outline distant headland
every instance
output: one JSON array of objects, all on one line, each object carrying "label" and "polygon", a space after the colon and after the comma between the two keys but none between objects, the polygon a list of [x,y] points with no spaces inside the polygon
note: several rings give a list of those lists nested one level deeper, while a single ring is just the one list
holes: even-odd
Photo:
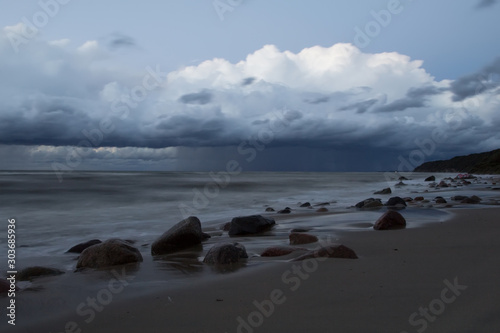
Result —
[{"label": "distant headland", "polygon": [[492,151],[467,155],[465,156],[458,156],[448,160],[442,160],[423,163],[423,164],[414,169],[415,172],[456,172],[480,174],[500,174],[500,148]]}]

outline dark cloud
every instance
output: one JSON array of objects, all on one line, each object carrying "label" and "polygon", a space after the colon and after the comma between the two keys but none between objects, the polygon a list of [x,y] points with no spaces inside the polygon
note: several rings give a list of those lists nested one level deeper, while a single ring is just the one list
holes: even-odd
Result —
[{"label": "dark cloud", "polygon": [[123,34],[118,33],[114,33],[116,34],[111,35],[110,39],[107,44],[110,49],[128,48],[137,46],[136,45],[136,41],[131,37]]},{"label": "dark cloud", "polygon": [[403,111],[410,108],[421,108],[427,106],[427,97],[440,94],[448,90],[444,88],[440,88],[433,86],[422,86],[424,87],[413,88],[413,87],[408,90],[405,97],[394,101],[391,103],[378,107],[374,112],[390,112]]},{"label": "dark cloud", "polygon": [[311,100],[307,99],[305,101],[306,103],[313,104],[319,104],[326,103],[330,101],[330,97],[328,96],[322,96]]},{"label": "dark cloud", "polygon": [[247,77],[249,78],[245,78],[242,82],[242,86],[252,85],[251,84],[257,79],[254,77]]},{"label": "dark cloud", "polygon": [[476,8],[484,8],[492,6],[498,3],[498,0],[480,0],[478,4],[477,3]]},{"label": "dark cloud", "polygon": [[452,82],[451,89],[454,95],[452,96],[453,101],[461,101],[467,98],[472,97],[498,87],[500,83],[498,80],[498,75],[500,75],[500,56],[491,64],[483,68],[483,69],[476,73],[464,76]]},{"label": "dark cloud", "polygon": [[210,103],[212,100],[213,95],[210,92],[206,91],[202,91],[198,93],[194,93],[186,94],[184,95],[179,98],[179,101],[185,104],[191,104],[204,105]]},{"label": "dark cloud", "polygon": [[355,110],[358,114],[367,112],[369,109],[371,107],[379,101],[376,99],[370,99],[368,100],[354,103],[346,106],[339,109],[341,111]]}]

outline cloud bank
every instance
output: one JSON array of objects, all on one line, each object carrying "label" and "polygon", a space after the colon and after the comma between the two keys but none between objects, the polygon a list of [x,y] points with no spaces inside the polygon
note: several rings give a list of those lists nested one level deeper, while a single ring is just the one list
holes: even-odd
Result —
[{"label": "cloud bank", "polygon": [[[426,158],[432,159],[462,152],[494,149],[500,147],[499,81],[500,57],[479,72],[454,80],[437,81],[423,68],[423,62],[398,53],[364,53],[351,44],[336,44],[330,47],[313,46],[296,53],[278,50],[274,45],[266,45],[237,63],[214,59],[167,73],[162,72],[161,65],[154,64],[143,70],[133,70],[117,64],[108,48],[133,46],[136,42],[125,36],[118,36],[107,46],[91,40],[73,50],[67,41],[32,40],[17,54],[13,52],[7,33],[20,27],[6,27],[0,35],[1,74],[0,85],[0,155],[12,154],[12,147],[17,147],[18,159],[35,168],[49,168],[52,162],[67,164],[68,154],[80,154],[79,168],[98,168],[99,163],[125,161],[131,169],[134,159],[137,170],[152,162],[156,169],[195,169],[222,168],[228,159],[251,160],[247,170],[377,170],[397,168],[399,155],[407,156],[424,142],[433,141],[434,147]],[[435,140],[437,130],[442,140]]]}]

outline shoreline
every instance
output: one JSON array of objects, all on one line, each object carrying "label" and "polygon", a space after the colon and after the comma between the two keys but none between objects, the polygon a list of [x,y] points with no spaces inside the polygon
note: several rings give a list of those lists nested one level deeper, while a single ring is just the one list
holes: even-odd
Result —
[{"label": "shoreline", "polygon": [[[453,216],[445,221],[425,224],[416,228],[385,231],[361,230],[357,232],[341,231],[335,232],[335,238],[356,252],[359,260],[332,259],[308,263],[275,261],[271,263],[262,263],[233,272],[196,280],[179,287],[152,286],[147,290],[130,282],[129,297],[126,290],[120,294],[88,323],[83,320],[90,318],[73,314],[39,323],[26,324],[20,316],[18,327],[27,332],[64,331],[65,324],[74,321],[83,332],[106,332],[110,331],[135,332],[146,329],[150,331],[193,332],[322,332],[336,330],[348,332],[386,331],[391,332],[414,332],[425,327],[425,332],[490,332],[500,329],[500,321],[494,312],[500,305],[496,297],[500,289],[496,280],[500,273],[495,255],[500,249],[496,236],[500,230],[500,223],[496,223],[500,207],[482,207],[469,209],[449,209]],[[453,302],[447,303],[454,295],[442,292],[450,283],[467,288],[457,290]],[[430,306],[432,311],[421,315],[420,308]],[[442,293],[448,298],[440,302]]]}]

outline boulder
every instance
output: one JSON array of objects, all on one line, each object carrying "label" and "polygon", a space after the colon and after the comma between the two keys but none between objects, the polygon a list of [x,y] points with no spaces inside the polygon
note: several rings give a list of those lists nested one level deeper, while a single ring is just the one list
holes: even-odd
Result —
[{"label": "boulder", "polygon": [[430,176],[425,179],[426,182],[431,182],[432,180],[432,182],[436,180],[435,176]]},{"label": "boulder", "polygon": [[305,207],[309,207],[312,205],[308,202],[304,203],[299,206],[304,208]]},{"label": "boulder", "polygon": [[318,241],[317,237],[313,235],[302,233],[291,233],[289,236],[290,245],[296,245],[313,243]]},{"label": "boulder", "polygon": [[409,197],[405,197],[402,199],[406,201],[404,202],[412,202],[413,200],[413,198]]},{"label": "boulder", "polygon": [[292,260],[293,261],[300,261],[308,259],[323,257],[332,258],[358,259],[358,258],[355,252],[351,249],[343,245],[332,245],[328,246],[324,246],[317,250],[310,251],[307,253]]},{"label": "boulder", "polygon": [[238,243],[223,243],[214,245],[208,252],[205,257],[203,261],[204,263],[218,265],[223,265],[230,264],[238,262],[242,258],[248,258],[246,250],[244,246]]},{"label": "boulder", "polygon": [[406,221],[404,217],[399,213],[395,211],[391,210],[390,210],[386,212],[375,222],[375,224],[373,228],[376,230],[380,230],[397,229],[404,228],[406,225]]},{"label": "boulder", "polygon": [[231,224],[231,222],[228,222],[224,224],[220,227],[221,229],[221,230],[225,231],[229,231]]},{"label": "boulder", "polygon": [[391,194],[392,192],[391,188],[385,188],[385,189],[375,192],[373,193],[377,195]]},{"label": "boulder", "polygon": [[418,196],[414,198],[414,201],[423,201],[425,198],[422,196]]},{"label": "boulder", "polygon": [[455,196],[451,198],[451,200],[456,201],[461,201],[468,198],[467,196],[457,195],[459,196]]},{"label": "boulder", "polygon": [[264,210],[267,212],[273,212],[276,210],[271,207],[268,207]]},{"label": "boulder", "polygon": [[[374,206],[372,205],[377,205],[379,204],[370,204],[375,201],[381,202],[380,203],[381,206],[382,204],[380,199],[369,198],[367,199],[357,203],[355,206],[357,208],[371,208]],[[366,206],[368,205],[372,206],[372,207]]]},{"label": "boulder", "polygon": [[[0,279],[0,294],[7,293],[10,291],[10,282],[8,280],[1,278]],[[16,291],[20,289],[16,286],[15,289]]]},{"label": "boulder", "polygon": [[263,257],[275,257],[287,255],[293,252],[298,251],[307,251],[307,249],[294,247],[286,247],[280,246],[282,247],[270,247],[264,250],[261,255]]},{"label": "boulder", "polygon": [[406,207],[406,201],[400,197],[396,196],[398,197],[392,197],[386,202],[385,206],[393,207],[398,206],[402,206]]},{"label": "boulder", "polygon": [[281,210],[278,211],[278,214],[290,214],[291,212],[291,208],[287,207],[285,209]]},{"label": "boulder", "polygon": [[434,201],[439,204],[444,204],[448,202],[442,197],[439,196],[435,198]]},{"label": "boulder", "polygon": [[461,200],[461,203],[466,204],[476,204],[480,203],[481,199],[480,198],[476,196],[471,196],[473,197],[466,197],[465,199]]},{"label": "boulder", "polygon": [[322,207],[318,209],[317,208],[316,212],[321,212],[319,213],[324,212],[328,212],[328,209],[324,207]]},{"label": "boulder", "polygon": [[67,251],[65,252],[70,253],[81,253],[87,248],[93,245],[99,244],[103,242],[102,241],[98,239],[94,239],[83,243],[80,243],[72,247]]},{"label": "boulder", "polygon": [[101,243],[89,247],[82,252],[77,263],[76,268],[100,268],[131,263],[142,262],[143,260],[142,256],[138,249],[123,240],[117,239],[111,239]]},{"label": "boulder", "polygon": [[30,281],[34,279],[34,278],[46,276],[54,276],[64,274],[65,272],[58,269],[45,267],[35,266],[33,267],[29,267],[22,270],[18,272],[16,278],[20,281]]},{"label": "boulder", "polygon": [[201,221],[196,217],[192,216],[179,222],[160,236],[152,245],[151,250],[152,255],[161,255],[174,252],[200,244],[205,238],[201,228]]},{"label": "boulder", "polygon": [[374,209],[379,208],[383,206],[382,202],[379,200],[374,200],[365,204],[362,208],[365,209]]},{"label": "boulder", "polygon": [[268,217],[264,217],[260,215],[250,215],[252,216],[237,217],[233,218],[231,222],[231,226],[229,230],[229,235],[231,236],[251,234],[256,234],[264,232],[270,230],[276,224],[274,219]]},{"label": "boulder", "polygon": [[444,181],[441,181],[438,185],[438,187],[446,188],[450,186],[443,180]]},{"label": "boulder", "polygon": [[405,180],[409,180],[409,179],[403,176],[399,177],[399,180],[401,181]]}]

